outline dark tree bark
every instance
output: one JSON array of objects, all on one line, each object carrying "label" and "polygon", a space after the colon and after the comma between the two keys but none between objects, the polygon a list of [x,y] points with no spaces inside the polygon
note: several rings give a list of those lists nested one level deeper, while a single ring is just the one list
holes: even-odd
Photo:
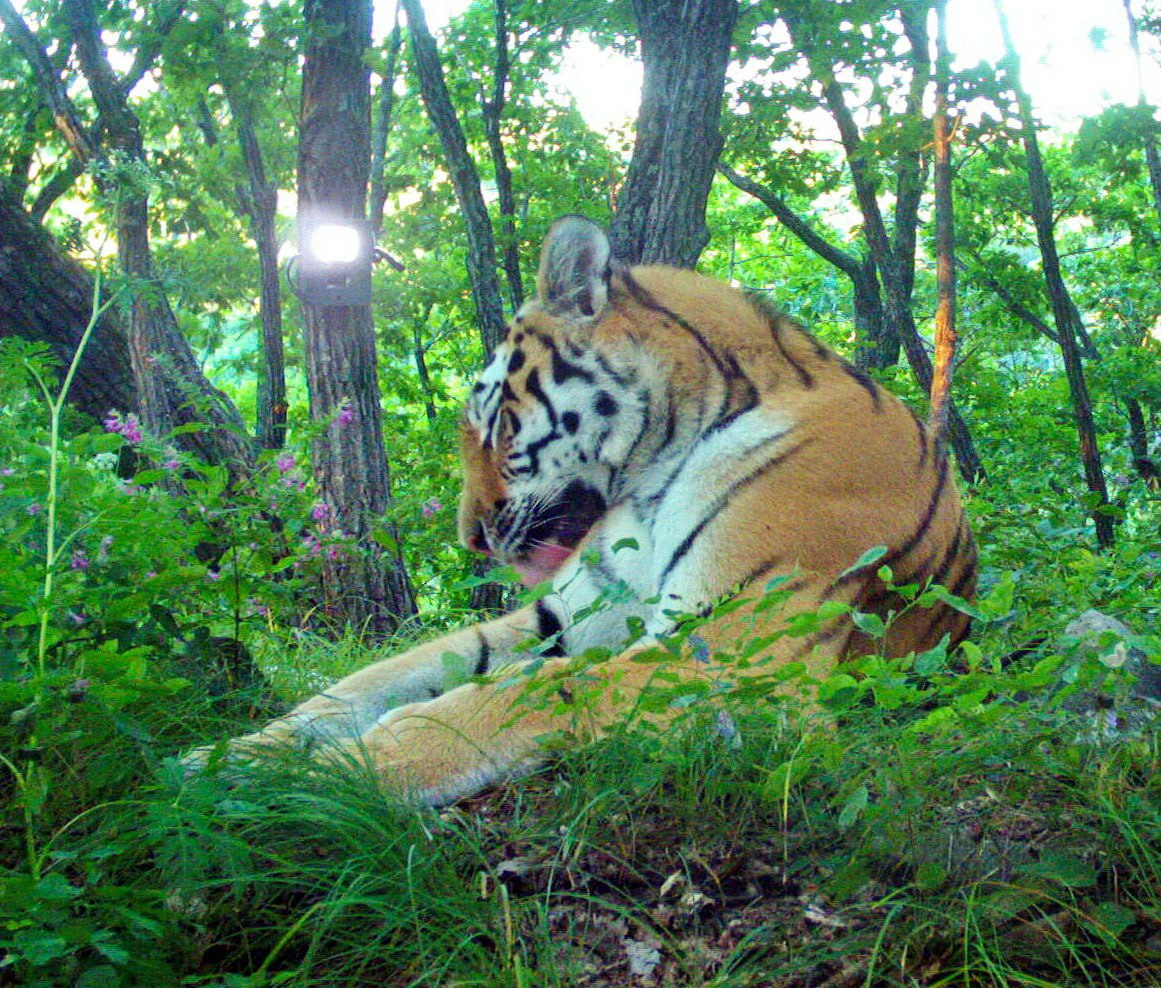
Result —
[{"label": "dark tree bark", "polygon": [[[149,432],[162,437],[181,424],[202,423],[208,428],[183,434],[175,441],[207,462],[226,465],[236,477],[247,474],[253,460],[253,449],[237,412],[228,398],[209,383],[178,327],[153,267],[148,237],[148,184],[132,170],[146,168],[138,121],[126,101],[126,90],[107,62],[91,0],[66,0],[64,7],[76,55],[98,111],[100,128],[86,128],[54,67],[9,0],[0,0],[0,18],[32,67],[43,99],[52,110],[58,129],[77,158],[84,166],[96,165],[95,178],[112,212],[120,267],[128,281],[129,304],[124,326],[140,415]],[[94,136],[104,131],[112,158]]]},{"label": "dark tree bark", "polygon": [[[248,221],[255,240],[260,266],[260,312],[262,361],[259,368],[256,428],[260,444],[267,449],[281,449],[285,441],[287,413],[282,317],[276,228],[277,188],[266,179],[263,158],[254,128],[248,102],[238,97],[233,83],[220,79],[231,112],[247,172],[247,183],[236,182],[234,211]],[[199,99],[195,122],[210,147],[217,147],[219,140],[215,120],[206,102]]]},{"label": "dark tree bark", "polygon": [[[332,513],[319,524],[332,524],[352,540],[353,550],[327,560],[324,572],[326,612],[334,619],[376,637],[386,635],[415,613],[414,599],[399,553],[385,553],[373,537],[389,505],[389,472],[383,439],[371,306],[321,307],[304,303],[306,365],[312,417],[321,430],[313,450],[313,470],[319,496]],[[370,164],[370,77],[363,55],[371,40],[371,0],[307,0],[304,9],[306,35],[298,165],[299,218],[318,212],[334,218],[364,217]]]},{"label": "dark tree bark", "polygon": [[502,298],[496,271],[496,249],[491,224],[481,190],[478,172],[468,150],[466,141],[447,88],[435,42],[427,26],[420,0],[401,0],[409,25],[414,65],[426,110],[441,143],[451,176],[458,204],[465,223],[468,245],[467,266],[485,353],[489,354],[502,339],[506,329]]},{"label": "dark tree bark", "polygon": [[[884,341],[884,316],[881,291],[873,258],[861,257],[837,247],[820,234],[792,209],[775,191],[740,174],[728,166],[719,164],[717,170],[737,188],[763,203],[779,221],[805,246],[847,276],[851,280],[855,323],[858,345],[854,355],[856,364],[862,367],[883,367],[895,362],[882,363],[872,354],[880,354]],[[898,344],[896,339],[893,348],[897,353]]]},{"label": "dark tree bark", "polygon": [[1019,110],[1025,152],[1032,213],[1046,284],[1071,395],[1086,483],[1098,503],[1092,515],[1100,547],[1111,547],[1114,537],[1113,517],[1108,513],[1108,495],[1093,420],[1092,407],[1076,337],[1075,312],[1060,267],[1054,232],[1054,217],[1051,186],[1041,156],[1037,134],[1037,126],[1031,100],[1021,84],[1020,60],[1011,37],[1002,4],[995,0],[1006,52],[1005,59],[1008,82],[1014,93]]},{"label": "dark tree bark", "polygon": [[661,263],[693,268],[710,237],[705,220],[706,202],[721,149],[720,114],[734,25],[738,15],[738,0],[634,0],[644,73],[642,93],[633,154],[610,231],[615,256],[629,263]]},{"label": "dark tree bark", "polygon": [[[253,460],[253,448],[237,411],[227,397],[208,382],[180,330],[154,270],[148,232],[148,184],[130,175],[120,180],[112,176],[104,181],[107,196],[112,197],[119,264],[132,283],[127,335],[142,420],[155,436],[164,436],[178,426],[201,421],[211,427],[182,437],[204,460],[227,465],[236,476],[248,473]],[[101,118],[110,148],[119,154],[124,165],[146,167],[139,123],[104,53],[92,0],[65,0],[65,10],[72,33],[76,55]]]},{"label": "dark tree bark", "polygon": [[278,243],[276,228],[277,204],[277,188],[266,177],[262,152],[254,128],[251,110],[246,101],[223,79],[223,86],[234,122],[247,173],[247,185],[239,185],[239,200],[243,211],[248,218],[257,249],[260,268],[260,288],[259,315],[261,327],[262,355],[258,385],[257,432],[260,444],[266,449],[281,449],[285,443],[288,409],[286,391],[282,312],[279,278]]},{"label": "dark tree bark", "polygon": [[[894,249],[878,203],[876,182],[864,144],[833,66],[812,34],[811,26],[796,16],[789,16],[789,8],[783,10],[783,16],[796,46],[806,57],[814,78],[822,84],[825,103],[837,126],[863,220],[863,229],[884,289],[887,320],[896,330],[909,364],[921,388],[930,394],[933,378],[932,362],[924,347],[911,311],[911,284],[914,274],[902,272],[901,260]],[[960,472],[969,482],[984,476],[983,466],[965,423],[952,403],[948,410],[949,432]]]},{"label": "dark tree bark", "polygon": [[511,309],[516,312],[523,303],[524,294],[516,229],[516,209],[511,172],[503,146],[501,128],[509,75],[508,32],[505,0],[495,0],[495,53],[492,94],[481,99],[485,132],[494,169],[500,218],[500,241],[502,262],[508,287]]},{"label": "dark tree bark", "polygon": [[[1143,144],[1154,207],[1159,220],[1161,220],[1161,153],[1158,148],[1157,140],[1153,134],[1148,134],[1143,137]],[[1128,27],[1130,44],[1134,56],[1138,78],[1138,106],[1147,106],[1140,48],[1138,21],[1132,9],[1132,0],[1123,0]]]},{"label": "dark tree bark", "polygon": [[[24,212],[19,203],[0,188],[0,337],[15,336],[48,344],[62,369],[68,366],[92,314],[94,280],[84,268],[62,250],[56,241]],[[98,422],[112,410],[136,412],[137,403],[123,327],[116,310],[106,310],[97,325],[78,368],[69,397],[71,403]]]},{"label": "dark tree bark", "polygon": [[[419,81],[422,98],[430,120],[439,138],[452,179],[456,197],[466,227],[468,250],[467,265],[485,359],[505,336],[506,328],[503,301],[496,268],[496,247],[491,223],[483,197],[478,172],[468,150],[466,140],[450,98],[435,42],[428,28],[420,0],[400,0],[408,21],[415,70]],[[475,610],[497,613],[503,609],[503,587],[488,583],[473,588],[471,604]],[[478,577],[490,568],[487,562],[477,561],[473,570]]]},{"label": "dark tree bark", "polygon": [[381,234],[384,209],[387,195],[386,178],[387,145],[394,109],[394,88],[399,54],[402,42],[402,29],[399,15],[401,6],[396,2],[393,26],[388,42],[387,64],[379,86],[375,104],[372,137],[370,174],[369,217],[376,239]]},{"label": "dark tree bark", "polygon": [[957,344],[955,244],[952,180],[950,155],[951,131],[949,116],[950,58],[946,34],[946,0],[936,0],[937,22],[935,111],[934,116],[934,173],[936,228],[937,309],[935,317],[935,353],[929,417],[936,443],[942,446],[946,442],[952,375]]}]

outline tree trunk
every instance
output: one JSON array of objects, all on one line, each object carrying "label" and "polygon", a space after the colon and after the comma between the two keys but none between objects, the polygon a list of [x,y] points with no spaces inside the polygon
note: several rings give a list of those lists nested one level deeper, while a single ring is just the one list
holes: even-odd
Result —
[{"label": "tree trunk", "polygon": [[855,364],[864,369],[884,369],[895,366],[899,360],[901,345],[898,333],[886,317],[883,304],[883,294],[873,257],[869,253],[862,261],[859,272],[852,280],[854,291],[855,324],[858,343],[854,356]]},{"label": "tree trunk", "polygon": [[737,172],[729,166],[719,164],[716,169],[737,188],[763,203],[779,221],[805,246],[846,275],[851,280],[856,336],[855,363],[861,367],[883,368],[897,363],[899,346],[897,337],[886,331],[880,285],[873,260],[869,257],[862,258],[838,248],[820,234],[801,217],[774,191]]},{"label": "tree trunk", "polygon": [[370,175],[369,216],[374,234],[377,239],[382,231],[383,216],[387,192],[385,172],[386,168],[388,138],[394,110],[394,88],[397,64],[402,41],[402,30],[399,18],[400,7],[397,1],[395,8],[393,26],[388,42],[387,64],[380,83],[375,110],[372,135]]},{"label": "tree trunk", "polygon": [[1033,219],[1047,287],[1071,396],[1086,484],[1098,502],[1092,516],[1099,545],[1103,548],[1112,546],[1114,538],[1113,518],[1108,512],[1108,495],[1096,437],[1091,404],[1074,325],[1074,308],[1061,272],[1054,234],[1054,219],[1051,186],[1040,153],[1032,103],[1020,80],[1020,63],[1000,0],[995,1],[1006,52],[1008,81],[1015,95],[1021,120]]},{"label": "tree trunk", "polygon": [[514,312],[523,304],[524,292],[520,267],[519,246],[516,230],[516,211],[512,178],[502,140],[501,126],[506,97],[509,69],[507,18],[505,0],[495,0],[495,53],[492,96],[482,98],[482,113],[487,141],[494,168],[500,219],[500,240],[502,263],[508,285],[511,307]]},{"label": "tree trunk", "polygon": [[[815,78],[822,84],[825,103],[837,126],[863,220],[863,229],[884,290],[886,319],[896,332],[913,373],[923,391],[930,394],[933,377],[932,363],[924,347],[911,311],[910,288],[914,273],[904,274],[900,269],[900,260],[892,246],[878,202],[875,178],[861,137],[831,63],[816,47],[809,25],[790,15],[789,8],[784,8],[782,15],[796,45],[805,55]],[[983,477],[984,469],[966,425],[953,404],[948,409],[949,434],[961,474],[969,483]]]},{"label": "tree trunk", "polygon": [[[15,336],[48,344],[61,368],[68,366],[91,316],[94,286],[90,273],[63,251],[54,239],[21,210],[19,203],[0,189],[0,337]],[[137,411],[137,400],[130,367],[124,327],[115,309],[108,310],[102,315],[77,371],[69,397],[72,404],[100,423],[112,409],[123,412]]]},{"label": "tree trunk", "polygon": [[719,122],[734,25],[738,15],[738,0],[634,0],[644,74],[633,154],[610,231],[614,255],[628,263],[663,263],[692,269],[710,238],[705,219],[706,203],[722,143]]},{"label": "tree trunk", "polygon": [[[1155,136],[1151,133],[1142,137],[1148,173],[1155,211],[1161,221],[1161,157]],[[1138,106],[1147,106],[1140,48],[1138,21],[1132,9],[1132,0],[1123,0],[1128,27],[1130,44],[1134,56],[1138,80]]]},{"label": "tree trunk", "polygon": [[[325,605],[329,617],[374,637],[385,636],[416,612],[413,596],[398,550],[385,553],[376,538],[390,498],[388,465],[383,440],[373,325],[369,306],[320,306],[304,304],[305,351],[312,419],[320,429],[311,457],[320,503],[320,526],[343,532],[350,548],[325,560]],[[371,1],[307,0],[304,7],[305,44],[298,167],[299,220],[315,211],[334,217],[364,217],[370,160],[370,79],[362,54],[370,43]],[[386,526],[390,542],[398,546],[397,535]]]},{"label": "tree trunk", "polygon": [[[119,265],[131,282],[127,337],[142,421],[153,436],[164,437],[179,426],[203,422],[209,428],[184,434],[178,441],[207,462],[225,464],[236,478],[247,475],[253,464],[253,448],[237,410],[226,396],[209,383],[179,328],[153,267],[148,231],[148,184],[138,175],[116,176],[115,171],[104,182],[104,194],[112,201]],[[120,153],[127,168],[145,168],[145,158],[139,124],[105,56],[91,0],[66,0],[65,7],[79,64],[88,83],[111,147]]]},{"label": "tree trunk", "polygon": [[935,358],[930,402],[929,421],[937,444],[943,446],[946,441],[953,369],[957,343],[955,319],[956,299],[955,242],[950,145],[951,140],[948,101],[950,84],[950,54],[947,47],[946,26],[946,0],[937,0],[936,80],[934,126],[934,172],[936,228],[937,309],[935,317]]},{"label": "tree trunk", "polygon": [[262,359],[258,385],[257,431],[260,444],[266,449],[281,449],[285,443],[288,412],[282,327],[282,311],[279,280],[278,243],[276,230],[277,190],[266,178],[262,155],[248,107],[242,101],[232,97],[228,88],[227,95],[247,170],[248,186],[243,201],[258,252],[261,276],[259,310],[262,345]]},{"label": "tree trunk", "polygon": [[496,267],[496,254],[493,233],[480,185],[479,175],[470,154],[447,88],[434,39],[428,29],[420,0],[400,0],[408,19],[415,70],[419,80],[422,98],[433,127],[439,137],[451,176],[456,197],[466,228],[468,247],[467,266],[485,354],[489,355],[505,334],[506,324]]},{"label": "tree trunk", "polygon": [[[205,461],[227,466],[236,477],[247,474],[253,462],[253,449],[237,411],[227,397],[208,383],[185,338],[181,334],[153,268],[148,236],[148,186],[141,173],[146,166],[138,122],[127,102],[125,89],[107,62],[91,0],[66,0],[64,7],[78,63],[86,79],[110,146],[120,155],[120,167],[107,167],[98,184],[111,209],[121,270],[128,278],[129,307],[125,322],[127,344],[141,418],[150,433],[162,438],[179,425],[201,423],[209,428],[184,433],[174,441]],[[96,130],[85,127],[54,67],[9,0],[0,0],[0,18],[32,67],[43,98],[52,110],[57,127],[80,163],[102,161],[103,149],[95,141]]]}]

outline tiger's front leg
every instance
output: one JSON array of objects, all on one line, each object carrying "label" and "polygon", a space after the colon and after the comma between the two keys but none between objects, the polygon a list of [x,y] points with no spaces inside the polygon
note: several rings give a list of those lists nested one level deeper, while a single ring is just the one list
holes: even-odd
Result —
[{"label": "tiger's front leg", "polygon": [[[375,726],[386,712],[402,705],[432,700],[468,676],[482,675],[501,666],[529,660],[533,654],[526,649],[531,643],[550,638],[561,630],[561,623],[548,603],[543,601],[491,621],[457,631],[393,657],[375,663],[348,676],[256,732],[230,740],[229,753],[239,755],[268,745],[287,744],[309,747],[315,743],[358,738]],[[188,770],[196,770],[206,763],[215,747],[207,746],[190,751],[183,760]]]},{"label": "tiger's front leg", "polygon": [[431,701],[411,704],[390,711],[361,736],[330,747],[332,754],[366,764],[408,801],[426,805],[442,805],[478,791],[500,780],[520,777],[542,765],[552,748],[566,742],[570,747],[600,738],[614,725],[639,712],[652,721],[669,719],[676,708],[659,703],[646,714],[639,700],[653,682],[667,690],[680,690],[687,681],[715,676],[715,671],[691,662],[676,660],[642,643],[600,664],[578,666],[575,659],[548,660],[531,678],[517,674],[498,682],[464,684]]}]

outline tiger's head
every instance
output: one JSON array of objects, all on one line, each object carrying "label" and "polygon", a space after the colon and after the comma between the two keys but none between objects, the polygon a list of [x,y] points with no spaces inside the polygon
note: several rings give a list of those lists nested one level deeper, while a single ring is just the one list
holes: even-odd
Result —
[{"label": "tiger's head", "polygon": [[605,232],[586,218],[567,216],[554,223],[541,250],[537,297],[523,306],[473,388],[461,420],[461,448],[464,482],[458,517],[460,538],[465,545],[516,567],[528,587],[552,576],[615,502],[620,490],[620,474],[632,447],[646,425],[648,401],[613,344],[602,342],[595,330],[609,308],[610,282],[615,264]]}]

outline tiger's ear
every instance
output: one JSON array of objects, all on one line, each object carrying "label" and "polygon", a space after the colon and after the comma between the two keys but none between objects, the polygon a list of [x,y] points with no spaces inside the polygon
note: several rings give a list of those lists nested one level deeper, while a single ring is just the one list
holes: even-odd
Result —
[{"label": "tiger's ear", "polygon": [[570,215],[556,220],[548,231],[542,247],[538,277],[538,300],[551,311],[563,316],[586,321],[598,319],[607,307],[612,258],[611,246],[606,234],[596,223],[582,216]]}]

